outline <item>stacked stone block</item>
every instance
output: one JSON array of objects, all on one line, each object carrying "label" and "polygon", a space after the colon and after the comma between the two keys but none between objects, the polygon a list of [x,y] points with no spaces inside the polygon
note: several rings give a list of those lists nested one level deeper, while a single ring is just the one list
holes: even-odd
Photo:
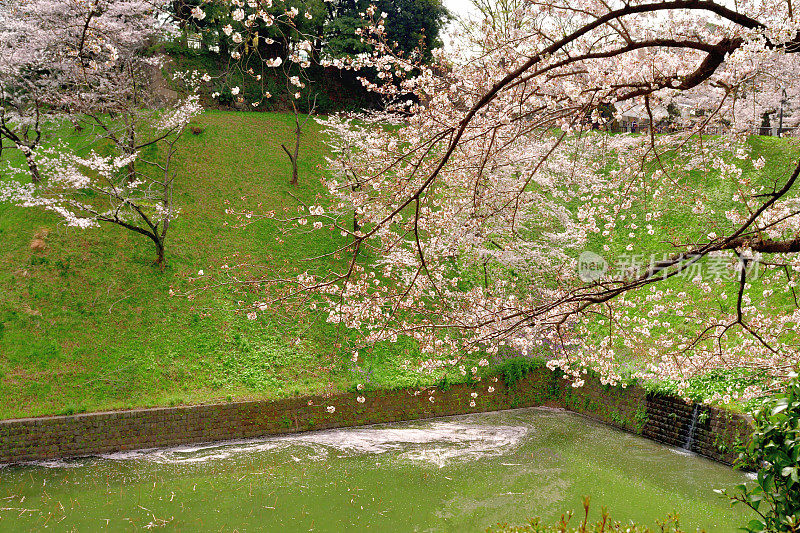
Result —
[{"label": "stacked stone block", "polygon": [[[583,388],[576,388],[543,367],[509,387],[501,380],[485,379],[475,385],[459,384],[443,389],[372,391],[363,394],[365,402],[357,403],[358,392],[277,400],[161,408],[0,421],[0,464],[105,454],[122,451],[237,439],[245,439],[287,433],[374,424],[543,405],[562,407],[625,430],[677,447],[685,445],[694,407],[676,398],[660,395],[649,395],[639,387],[618,388],[602,385],[597,379],[588,377]],[[743,416],[704,406],[700,410],[693,436],[693,451],[721,462],[732,463],[736,457],[735,445],[749,437],[750,423]],[[470,406],[473,392],[477,394],[474,407]]]}]

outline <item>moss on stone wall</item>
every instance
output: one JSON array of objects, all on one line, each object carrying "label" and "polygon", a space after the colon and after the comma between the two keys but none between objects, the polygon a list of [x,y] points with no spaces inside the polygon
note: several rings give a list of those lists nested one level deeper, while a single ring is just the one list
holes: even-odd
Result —
[{"label": "moss on stone wall", "polygon": [[[327,396],[316,396],[265,402],[249,402],[138,410],[30,419],[0,421],[0,462],[16,462],[99,454],[143,448],[163,447],[189,443],[251,438],[284,433],[344,427],[545,405],[560,406],[622,429],[680,447],[693,407],[674,397],[648,394],[642,389],[633,386],[626,389],[603,386],[596,378],[587,378],[584,387],[574,389],[558,375],[539,365],[531,365],[523,371],[515,367],[506,375],[492,377],[473,384],[454,384],[417,390],[373,391],[364,394],[364,402],[357,402],[358,392]],[[717,409],[705,408],[707,415],[696,419],[694,451],[723,462],[733,462],[735,444],[749,437],[749,424],[743,417]]]}]

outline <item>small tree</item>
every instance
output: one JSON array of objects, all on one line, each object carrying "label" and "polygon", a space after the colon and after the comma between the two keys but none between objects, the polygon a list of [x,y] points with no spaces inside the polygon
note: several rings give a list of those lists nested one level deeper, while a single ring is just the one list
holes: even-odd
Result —
[{"label": "small tree", "polygon": [[[285,101],[275,105],[285,105],[292,112],[294,125],[292,130],[293,140],[291,147],[281,144],[292,167],[290,184],[298,184],[301,141],[306,126],[317,110],[318,91],[315,85],[317,81],[310,71],[318,67],[319,48],[326,9],[320,0],[292,1],[288,0],[270,1],[236,2],[223,0],[214,2],[184,2],[180,8],[174,8],[174,12],[181,20],[184,28],[200,32],[203,40],[211,48],[225,54],[229,61],[228,65],[215,82],[225,86],[214,92],[212,96],[230,96],[237,105],[259,108],[267,101],[278,97],[269,91],[269,82],[277,78],[285,89]],[[213,76],[205,76],[209,82]]]},{"label": "small tree", "polygon": [[[78,155],[63,143],[38,149],[34,157],[45,178],[33,187],[19,182],[7,183],[0,200],[9,200],[26,207],[40,206],[63,217],[68,225],[83,228],[98,227],[102,223],[114,224],[151,239],[156,249],[155,264],[164,269],[167,232],[171,222],[177,214],[172,201],[175,176],[174,159],[180,138],[189,119],[201,111],[195,96],[164,116],[161,121],[152,125],[159,138],[160,154],[152,159],[146,159],[134,154],[115,156],[103,156],[94,151],[85,156]],[[146,168],[137,168],[133,177],[129,171],[136,161]]]},{"label": "small tree", "polygon": [[[313,88],[314,80],[310,77],[308,70],[312,67],[313,45],[309,39],[295,43],[286,42],[286,47],[292,50],[288,57],[289,61],[282,64],[286,90],[289,98],[294,123],[293,138],[293,146],[291,150],[284,144],[280,145],[288,157],[292,167],[292,176],[290,182],[293,186],[298,183],[301,140],[305,128],[309,121],[316,113],[318,94]],[[291,65],[296,65],[297,74],[293,75]],[[306,100],[302,110],[299,104],[300,100]]]},{"label": "small tree", "polygon": [[[281,145],[292,167],[292,185],[298,181],[301,138],[309,122],[317,112],[321,91],[319,87],[330,68],[354,72],[372,64],[376,52],[383,56],[388,49],[423,62],[431,60],[432,50],[441,45],[440,32],[450,15],[439,0],[430,0],[411,2],[404,0],[382,0],[374,3],[349,0],[287,0],[242,2],[226,0],[203,2],[199,0],[179,0],[173,3],[173,11],[187,30],[199,32],[209,49],[217,50],[232,61],[219,77],[226,86],[214,92],[215,96],[232,97],[237,104],[259,109],[266,100],[279,98],[268,90],[268,82],[277,77],[285,88],[285,98],[276,101],[275,106],[289,110],[293,115],[292,145]],[[381,35],[380,43],[369,32],[379,28]],[[244,80],[244,88],[232,81],[233,77]],[[388,20],[387,11],[393,14],[394,20]]]},{"label": "small tree", "polygon": [[[96,0],[91,2],[58,4],[47,0],[24,0],[6,9],[11,22],[0,35],[0,51],[14,50],[0,72],[0,87],[13,105],[14,113],[0,113],[0,135],[12,140],[25,156],[27,168],[10,167],[8,172],[19,180],[4,185],[4,197],[23,206],[41,206],[62,215],[68,224],[84,228],[106,223],[114,224],[149,238],[156,246],[156,262],[162,269],[165,261],[165,243],[170,221],[176,214],[171,202],[175,175],[174,160],[179,138],[190,119],[201,111],[196,95],[172,102],[159,101],[153,88],[159,60],[142,56],[143,47],[166,31],[159,22],[159,4],[144,0]],[[89,141],[105,152],[103,156],[96,150],[84,156],[64,142],[43,146],[41,140],[43,123],[54,133],[66,123],[88,131]],[[140,152],[147,147],[162,147],[161,155],[148,160],[140,157]],[[24,185],[24,176],[29,176],[35,186]],[[190,89],[196,79],[187,78]]]}]

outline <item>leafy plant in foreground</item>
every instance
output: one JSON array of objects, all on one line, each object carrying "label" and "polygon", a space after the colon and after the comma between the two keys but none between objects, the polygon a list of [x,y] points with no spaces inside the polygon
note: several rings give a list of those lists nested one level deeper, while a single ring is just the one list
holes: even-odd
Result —
[{"label": "leafy plant in foreground", "polygon": [[607,510],[603,507],[599,521],[593,523],[589,523],[589,497],[583,497],[583,504],[584,514],[579,524],[575,525],[570,524],[573,515],[571,511],[561,516],[560,520],[554,524],[543,524],[540,518],[530,518],[527,524],[519,526],[511,526],[507,524],[499,524],[487,528],[487,533],[612,533],[616,532],[637,533],[687,533],[681,528],[679,518],[675,515],[669,515],[664,521],[656,521],[657,527],[653,529],[644,525],[628,523],[623,524],[612,520]]},{"label": "leafy plant in foreground", "polygon": [[729,496],[737,503],[744,504],[758,514],[758,518],[751,520],[744,529],[749,532],[800,532],[800,381],[794,373],[785,393],[765,401],[754,415],[756,429],[750,442],[744,448],[739,461],[743,464],[758,465],[759,469],[754,487],[743,484],[736,487],[736,492]]}]

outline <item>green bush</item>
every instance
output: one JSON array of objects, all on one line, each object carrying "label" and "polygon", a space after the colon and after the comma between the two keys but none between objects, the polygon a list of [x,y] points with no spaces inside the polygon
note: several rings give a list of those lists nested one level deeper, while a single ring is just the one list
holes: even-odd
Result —
[{"label": "green bush", "polygon": [[[677,382],[671,380],[655,381],[646,381],[642,384],[649,393],[659,393],[680,396],[684,395],[693,401],[701,404],[719,395],[730,394],[735,391],[741,391],[751,386],[760,384],[764,378],[763,374],[744,368],[736,368],[734,369],[714,369],[704,374],[690,378],[687,383],[688,388],[682,391]],[[751,411],[758,407],[758,401],[749,401],[727,406],[745,412]]]},{"label": "green bush", "polygon": [[759,469],[755,484],[737,486],[735,492],[729,495],[735,502],[751,508],[758,514],[758,518],[751,520],[744,530],[750,532],[800,532],[800,381],[795,373],[786,392],[764,402],[760,409],[754,414],[755,430],[751,441],[742,448],[740,463],[744,465],[757,465]]},{"label": "green bush", "polygon": [[[262,80],[258,81],[238,70],[229,71],[223,55],[212,53],[206,50],[194,50],[177,41],[161,43],[153,49],[151,53],[164,53],[170,57],[171,65],[165,73],[165,78],[169,80],[172,76],[170,70],[179,71],[196,71],[210,74],[215,80],[202,96],[205,108],[236,108],[235,100],[229,90],[231,86],[239,86],[246,102],[260,102],[265,90],[273,96],[263,101],[257,108],[245,107],[254,111],[290,111],[292,97],[286,85],[286,77],[281,70],[268,69]],[[316,113],[323,115],[341,111],[351,111],[363,109],[373,109],[380,106],[381,102],[377,96],[364,89],[354,73],[319,67],[312,67],[305,71],[316,96]],[[302,98],[298,103],[302,112],[308,112],[308,102]],[[210,92],[220,92],[218,99],[210,99]],[[290,70],[290,74],[299,74],[296,65]]]},{"label": "green bush", "polygon": [[523,357],[521,356],[508,359],[497,365],[493,370],[496,375],[502,376],[507,386],[512,389],[515,388],[517,383],[530,373],[545,366],[545,362],[544,358],[538,357]]}]

